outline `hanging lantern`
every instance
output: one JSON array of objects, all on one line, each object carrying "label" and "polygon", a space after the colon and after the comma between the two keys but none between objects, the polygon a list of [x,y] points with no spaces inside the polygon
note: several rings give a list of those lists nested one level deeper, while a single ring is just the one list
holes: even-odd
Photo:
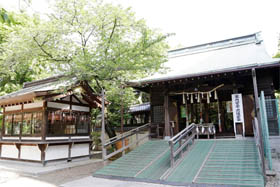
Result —
[{"label": "hanging lantern", "polygon": [[193,103],[193,94],[191,94],[191,103]]},{"label": "hanging lantern", "polygon": [[184,92],[182,96],[183,98],[183,104],[185,104],[185,96]]},{"label": "hanging lantern", "polygon": [[211,98],[211,92],[207,92],[209,93],[209,97]]},{"label": "hanging lantern", "polygon": [[208,91],[207,96],[207,103],[210,103],[210,93]]},{"label": "hanging lantern", "polygon": [[217,100],[218,99],[217,92],[215,89],[214,96],[215,100]]}]

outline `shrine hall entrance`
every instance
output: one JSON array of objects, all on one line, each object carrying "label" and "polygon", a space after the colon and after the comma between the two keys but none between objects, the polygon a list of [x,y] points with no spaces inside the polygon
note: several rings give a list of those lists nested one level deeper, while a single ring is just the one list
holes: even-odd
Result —
[{"label": "shrine hall entrance", "polygon": [[[232,93],[229,93],[227,97],[222,100],[218,98],[219,92],[212,92],[211,96],[204,95],[196,96],[199,94],[194,94],[192,100],[190,95],[186,96],[187,94],[180,95],[178,94],[169,96],[169,113],[171,124],[171,128],[173,128],[174,135],[181,131],[189,125],[193,123],[198,124],[208,124],[212,125],[215,129],[215,133],[217,138],[221,138],[226,137],[231,138],[235,137],[233,111],[231,96]],[[245,136],[253,136],[253,129],[252,122],[254,114],[254,100],[253,95],[242,95],[244,116]],[[236,131],[242,132],[242,126],[238,125]],[[201,138],[206,137],[202,135]],[[182,98],[185,97],[185,99]],[[206,98],[209,97],[209,99]]]}]

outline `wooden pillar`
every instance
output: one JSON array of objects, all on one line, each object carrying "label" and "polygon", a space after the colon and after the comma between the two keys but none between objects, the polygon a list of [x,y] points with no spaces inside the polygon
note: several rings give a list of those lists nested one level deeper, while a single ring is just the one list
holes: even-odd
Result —
[{"label": "wooden pillar", "polygon": [[164,96],[164,102],[165,118],[165,129],[164,127],[165,131],[165,137],[168,139],[170,136],[170,127],[169,112],[169,97],[167,92]]},{"label": "wooden pillar", "polygon": [[2,127],[0,135],[0,140],[2,140],[2,136],[4,135],[5,131],[5,107],[3,107],[3,111],[2,120]]},{"label": "wooden pillar", "polygon": [[263,164],[262,167],[263,174],[266,175],[265,165],[264,152],[264,147],[263,142],[261,122],[260,109],[259,97],[257,83],[256,72],[254,67],[252,70],[252,75],[254,91],[255,108],[255,116],[257,117],[258,121],[258,127],[255,127],[259,129],[259,139],[261,140],[260,143],[260,148],[261,146],[260,152],[262,163]]},{"label": "wooden pillar", "polygon": [[222,130],[221,117],[220,104],[219,100],[218,98],[217,103],[218,117],[218,123],[219,131],[221,134]]},{"label": "wooden pillar", "polygon": [[222,102],[223,101],[219,101],[218,105],[219,104],[220,117],[221,125],[222,132],[225,132],[225,117],[224,108]]},{"label": "wooden pillar", "polygon": [[[23,117],[24,113],[23,112],[23,108],[24,104],[21,104],[21,122],[19,136],[19,141],[21,141],[22,136],[22,132],[23,124],[22,126],[23,122]],[[20,152],[20,149],[19,150]],[[20,158],[20,157],[19,156],[19,158]]]},{"label": "wooden pillar", "polygon": [[48,146],[48,144],[39,144],[37,145],[38,147],[41,152],[41,161],[43,165],[44,167],[46,163],[45,156],[45,151]]},{"label": "wooden pillar", "polygon": [[194,112],[193,107],[193,103],[191,103],[191,123],[195,122],[194,121],[193,119],[194,113],[193,115]]},{"label": "wooden pillar", "polygon": [[204,103],[205,113],[205,123],[209,123],[209,105],[206,101],[206,103]]},{"label": "wooden pillar", "polygon": [[46,100],[43,104],[43,115],[42,113],[43,117],[42,115],[43,119],[43,123],[41,127],[41,134],[42,140],[45,140],[46,138],[47,133],[48,119],[47,103],[47,102]]},{"label": "wooden pillar", "polygon": [[104,96],[105,98],[104,94],[104,90],[102,88],[102,94],[101,92],[102,98],[102,125],[101,134],[102,150],[102,156],[103,160],[105,160],[106,152],[106,150],[104,146],[105,146],[105,101],[103,100],[105,100]]},{"label": "wooden pillar", "polygon": [[188,108],[187,101],[185,101],[185,108],[186,122],[186,127],[189,126],[189,113]]}]

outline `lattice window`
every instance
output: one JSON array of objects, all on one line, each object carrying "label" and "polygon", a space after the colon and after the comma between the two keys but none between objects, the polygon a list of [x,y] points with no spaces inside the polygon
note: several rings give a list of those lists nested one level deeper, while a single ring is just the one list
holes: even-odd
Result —
[{"label": "lattice window", "polygon": [[81,134],[85,134],[89,133],[90,118],[89,114],[86,114],[78,112],[73,112],[57,110],[58,111],[49,111],[48,114],[48,134],[51,135],[68,135]]},{"label": "lattice window", "polygon": [[80,115],[79,118],[77,125],[77,133],[80,134],[87,133],[89,132],[90,118],[88,115]]},{"label": "lattice window", "polygon": [[266,96],[265,99],[266,110],[267,116],[268,118],[272,118],[275,117],[276,113],[275,115],[275,110],[273,110],[273,106],[274,108],[275,106],[274,100],[271,99],[271,96]]},{"label": "lattice window", "polygon": [[153,108],[153,113],[152,111],[153,117],[153,122],[156,123],[163,123],[164,121],[164,106],[160,105],[159,106],[155,106],[151,107]]}]

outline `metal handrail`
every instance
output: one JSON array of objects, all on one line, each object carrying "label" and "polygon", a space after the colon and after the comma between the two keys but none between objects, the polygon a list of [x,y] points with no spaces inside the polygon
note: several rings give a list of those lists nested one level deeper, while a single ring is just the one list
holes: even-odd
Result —
[{"label": "metal handrail", "polygon": [[262,149],[261,145],[262,145],[260,141],[263,141],[260,138],[260,132],[258,127],[258,123],[259,123],[256,117],[254,117],[253,122],[253,127],[254,137],[257,148],[260,161],[260,163],[262,170],[262,174],[265,179],[265,163],[263,162],[264,158],[262,158]]},{"label": "metal handrail", "polygon": [[[173,167],[175,163],[175,157],[180,154],[181,158],[183,155],[183,151],[189,144],[189,142],[194,140],[196,134],[196,127],[194,123],[190,125],[169,140],[170,152],[170,159],[171,167]],[[176,145],[179,141],[179,146],[175,148],[175,143]]]},{"label": "metal handrail", "polygon": [[[105,155],[103,156],[103,160],[106,160],[113,156],[114,156],[119,153],[122,152],[124,153],[125,150],[135,144],[138,145],[139,142],[146,138],[150,136],[150,134],[147,135],[142,137],[141,136],[140,140],[138,135],[140,131],[148,127],[150,127],[150,123],[148,123],[146,124],[131,130],[124,133],[111,138],[106,140],[104,144],[102,146],[103,151],[104,149]],[[113,145],[121,140],[122,142],[122,148],[117,150],[116,150],[108,155],[107,156],[106,147]],[[125,145],[125,139],[136,134],[136,141],[131,143],[127,145]]]}]

